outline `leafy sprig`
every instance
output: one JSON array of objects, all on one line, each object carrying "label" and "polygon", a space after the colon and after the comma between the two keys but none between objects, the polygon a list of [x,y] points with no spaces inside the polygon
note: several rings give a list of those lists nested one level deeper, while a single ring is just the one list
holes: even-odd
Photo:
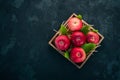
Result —
[{"label": "leafy sprig", "polygon": [[81,30],[84,34],[86,34],[90,31],[89,30],[90,27],[86,25],[84,25]]},{"label": "leafy sprig", "polygon": [[96,47],[96,44],[92,43],[87,43],[82,46],[82,47],[86,53],[87,54]]},{"label": "leafy sprig", "polygon": [[82,20],[82,15],[78,14],[80,15],[77,15],[77,19],[78,18]]},{"label": "leafy sprig", "polygon": [[61,34],[66,35],[67,34],[67,30],[66,26],[65,26],[62,24],[61,23],[60,30]]},{"label": "leafy sprig", "polygon": [[97,33],[98,31],[99,30],[93,29],[92,31]]},{"label": "leafy sprig", "polygon": [[69,59],[69,55],[70,56],[68,51],[64,52],[64,57],[68,59]]}]

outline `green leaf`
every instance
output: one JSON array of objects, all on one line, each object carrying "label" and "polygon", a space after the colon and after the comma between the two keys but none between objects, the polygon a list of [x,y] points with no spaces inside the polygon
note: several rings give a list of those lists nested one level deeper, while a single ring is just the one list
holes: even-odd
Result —
[{"label": "green leaf", "polygon": [[65,34],[63,35],[67,34],[67,29],[62,23],[60,29],[61,34]]},{"label": "green leaf", "polygon": [[89,30],[90,27],[86,25],[85,24],[81,30],[84,34],[86,34],[90,31]]},{"label": "green leaf", "polygon": [[87,54],[96,47],[96,44],[92,43],[87,43],[85,44],[81,47],[85,50],[86,54]]},{"label": "green leaf", "polygon": [[99,30],[93,29],[92,31],[97,33],[98,31]]},{"label": "green leaf", "polygon": [[64,54],[64,57],[68,59],[69,59],[69,52],[67,50]]},{"label": "green leaf", "polygon": [[80,15],[77,15],[77,19],[78,18],[82,20],[82,15],[78,14]]}]

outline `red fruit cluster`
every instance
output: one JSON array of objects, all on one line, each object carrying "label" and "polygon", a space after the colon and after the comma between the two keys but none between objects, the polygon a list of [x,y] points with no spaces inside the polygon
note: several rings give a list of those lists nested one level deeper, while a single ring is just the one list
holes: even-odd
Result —
[{"label": "red fruit cluster", "polygon": [[69,35],[60,35],[55,38],[55,46],[60,50],[64,51],[69,49],[70,47],[71,46],[72,46],[70,50],[70,58],[73,62],[78,63],[79,63],[83,62],[86,58],[86,54],[84,50],[84,49],[81,48],[81,46],[87,42],[91,43],[98,44],[99,40],[99,36],[96,32],[90,31],[85,35],[84,33],[80,31],[82,29],[83,25],[83,24],[82,20],[78,19],[80,18],[75,17],[71,18],[68,22],[67,27],[69,30],[70,31],[71,31],[70,37],[67,36]]}]

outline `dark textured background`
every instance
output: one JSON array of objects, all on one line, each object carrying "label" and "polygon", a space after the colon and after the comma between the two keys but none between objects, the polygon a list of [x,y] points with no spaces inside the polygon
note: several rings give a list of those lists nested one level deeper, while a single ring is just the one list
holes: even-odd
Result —
[{"label": "dark textured background", "polygon": [[[0,0],[0,80],[76,80],[77,79],[82,80],[120,80],[120,46],[119,48],[120,42],[120,7],[120,0]],[[70,16],[73,12],[77,14],[82,14],[84,18],[82,18],[88,22],[88,23],[93,24],[94,24],[96,29],[98,29],[100,33],[104,35],[105,38],[101,45],[103,45],[101,47],[97,49],[100,52],[94,54],[87,62],[83,68],[79,70],[72,64],[63,57],[56,51],[51,47],[48,44],[49,39],[56,33],[52,30],[54,29],[58,30],[60,24]]]}]

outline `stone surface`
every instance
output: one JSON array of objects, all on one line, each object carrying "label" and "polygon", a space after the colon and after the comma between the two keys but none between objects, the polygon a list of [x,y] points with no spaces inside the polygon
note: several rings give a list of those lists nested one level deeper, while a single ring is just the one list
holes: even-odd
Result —
[{"label": "stone surface", "polygon": [[[20,0],[0,0],[0,80],[50,80],[48,79],[57,80],[73,80],[77,79],[88,80],[120,80],[120,46],[119,48],[120,40],[120,31],[119,33],[120,27],[119,28],[120,23],[120,5],[119,7],[120,0],[112,1],[114,0],[78,0],[80,1],[74,0]],[[63,20],[66,20],[73,12],[77,14],[82,14],[84,18],[88,23],[93,24],[94,24],[96,29],[98,29],[100,33],[104,35],[105,38],[102,43],[100,48],[97,49],[99,53],[94,53],[81,70],[78,69],[63,57],[56,51],[51,47],[48,44],[48,42],[54,34],[53,28],[54,29],[58,29]]]}]

